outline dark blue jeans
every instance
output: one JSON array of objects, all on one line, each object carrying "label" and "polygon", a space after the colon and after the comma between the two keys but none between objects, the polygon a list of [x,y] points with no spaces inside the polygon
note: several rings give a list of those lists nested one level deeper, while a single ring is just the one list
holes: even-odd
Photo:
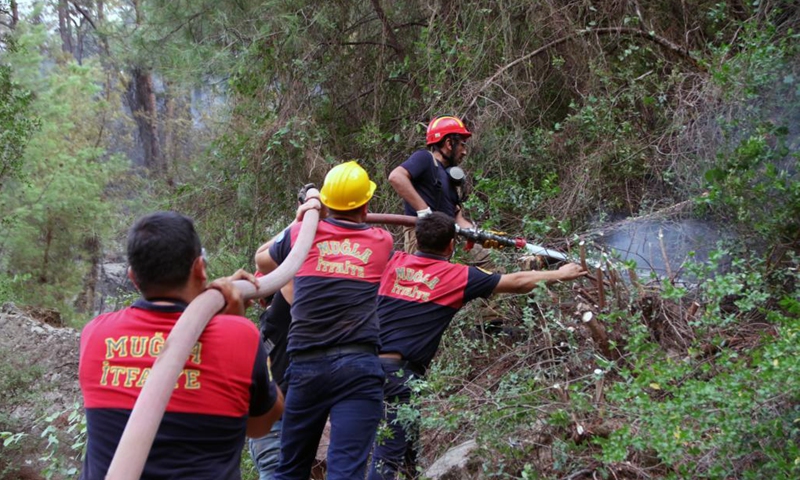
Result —
[{"label": "dark blue jeans", "polygon": [[382,413],[384,373],[377,356],[369,353],[350,353],[297,362],[292,361],[286,373],[289,384],[283,416],[280,463],[275,476],[279,480],[305,480],[309,478],[322,432],[330,414],[331,434],[327,460],[327,480],[365,478],[367,461]]},{"label": "dark blue jeans", "polygon": [[280,451],[280,436],[282,421],[278,420],[273,425],[269,433],[263,437],[248,440],[249,450],[253,461],[259,473],[259,480],[273,480],[275,470],[278,466]]},{"label": "dark blue jeans", "polygon": [[404,473],[407,478],[416,478],[416,443],[418,435],[417,428],[413,426],[410,431],[406,431],[401,424],[397,422],[397,406],[410,403],[411,391],[406,382],[414,375],[409,369],[396,365],[383,363],[383,367],[386,375],[386,382],[384,386],[385,409],[384,416],[389,433],[385,437],[376,440],[368,480],[395,480],[400,472]]}]

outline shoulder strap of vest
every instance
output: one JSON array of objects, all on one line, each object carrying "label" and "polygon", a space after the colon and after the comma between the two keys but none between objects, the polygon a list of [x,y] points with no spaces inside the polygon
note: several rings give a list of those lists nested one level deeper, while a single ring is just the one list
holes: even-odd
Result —
[{"label": "shoulder strap of vest", "polygon": [[433,178],[433,185],[436,190],[436,199],[435,206],[431,209],[434,211],[441,211],[440,206],[441,199],[443,187],[438,174],[438,162],[433,154],[429,151],[431,157],[432,163],[432,168],[431,170]]}]

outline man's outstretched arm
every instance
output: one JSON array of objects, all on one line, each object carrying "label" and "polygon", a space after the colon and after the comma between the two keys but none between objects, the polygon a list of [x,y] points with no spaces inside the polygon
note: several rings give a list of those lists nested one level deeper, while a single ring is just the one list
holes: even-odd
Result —
[{"label": "man's outstretched arm", "polygon": [[557,270],[549,271],[524,271],[507,274],[502,275],[500,281],[492,293],[516,293],[521,294],[530,292],[541,282],[551,283],[557,281],[566,281],[573,280],[588,273],[579,265],[573,263],[569,263],[562,266]]}]

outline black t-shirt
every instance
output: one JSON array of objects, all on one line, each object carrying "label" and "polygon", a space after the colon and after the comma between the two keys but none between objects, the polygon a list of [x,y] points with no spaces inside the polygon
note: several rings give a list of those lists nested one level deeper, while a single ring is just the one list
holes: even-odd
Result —
[{"label": "black t-shirt", "polygon": [[287,345],[288,333],[291,322],[290,304],[286,300],[282,293],[278,290],[268,308],[260,315],[260,328],[263,339],[267,347],[271,365],[271,370],[274,381],[278,384],[285,396],[288,389],[288,382],[284,382],[284,375],[289,363],[289,357],[287,351]]},{"label": "black t-shirt", "polygon": [[[427,150],[417,150],[401,165],[410,174],[412,184],[417,192],[432,210],[442,212],[450,216],[455,217],[457,207],[460,203],[458,192],[443,165],[436,161],[431,152]],[[404,210],[406,215],[416,216],[416,211],[411,205],[404,201]]]}]

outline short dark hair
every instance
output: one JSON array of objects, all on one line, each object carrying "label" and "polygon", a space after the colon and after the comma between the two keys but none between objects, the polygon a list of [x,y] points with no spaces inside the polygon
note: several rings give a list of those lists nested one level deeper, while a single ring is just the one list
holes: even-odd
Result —
[{"label": "short dark hair", "polygon": [[465,137],[460,134],[456,133],[452,133],[446,135],[438,142],[429,146],[432,151],[439,151],[444,148],[445,143],[448,139],[452,139],[454,146],[458,145],[465,141]]},{"label": "short dark hair", "polygon": [[183,287],[189,279],[192,265],[201,254],[201,244],[191,219],[181,214],[169,210],[150,214],[139,219],[129,230],[127,245],[127,256],[135,281],[143,296],[156,294],[161,290]]},{"label": "short dark hair", "polygon": [[439,253],[444,251],[455,236],[456,232],[455,227],[455,220],[447,214],[440,212],[434,212],[420,219],[416,222],[415,232],[419,250],[428,253]]},{"label": "short dark hair", "polygon": [[359,214],[363,207],[363,205],[353,209],[345,210],[340,210],[334,209],[330,207],[325,206],[330,216],[338,216],[353,217]]}]

